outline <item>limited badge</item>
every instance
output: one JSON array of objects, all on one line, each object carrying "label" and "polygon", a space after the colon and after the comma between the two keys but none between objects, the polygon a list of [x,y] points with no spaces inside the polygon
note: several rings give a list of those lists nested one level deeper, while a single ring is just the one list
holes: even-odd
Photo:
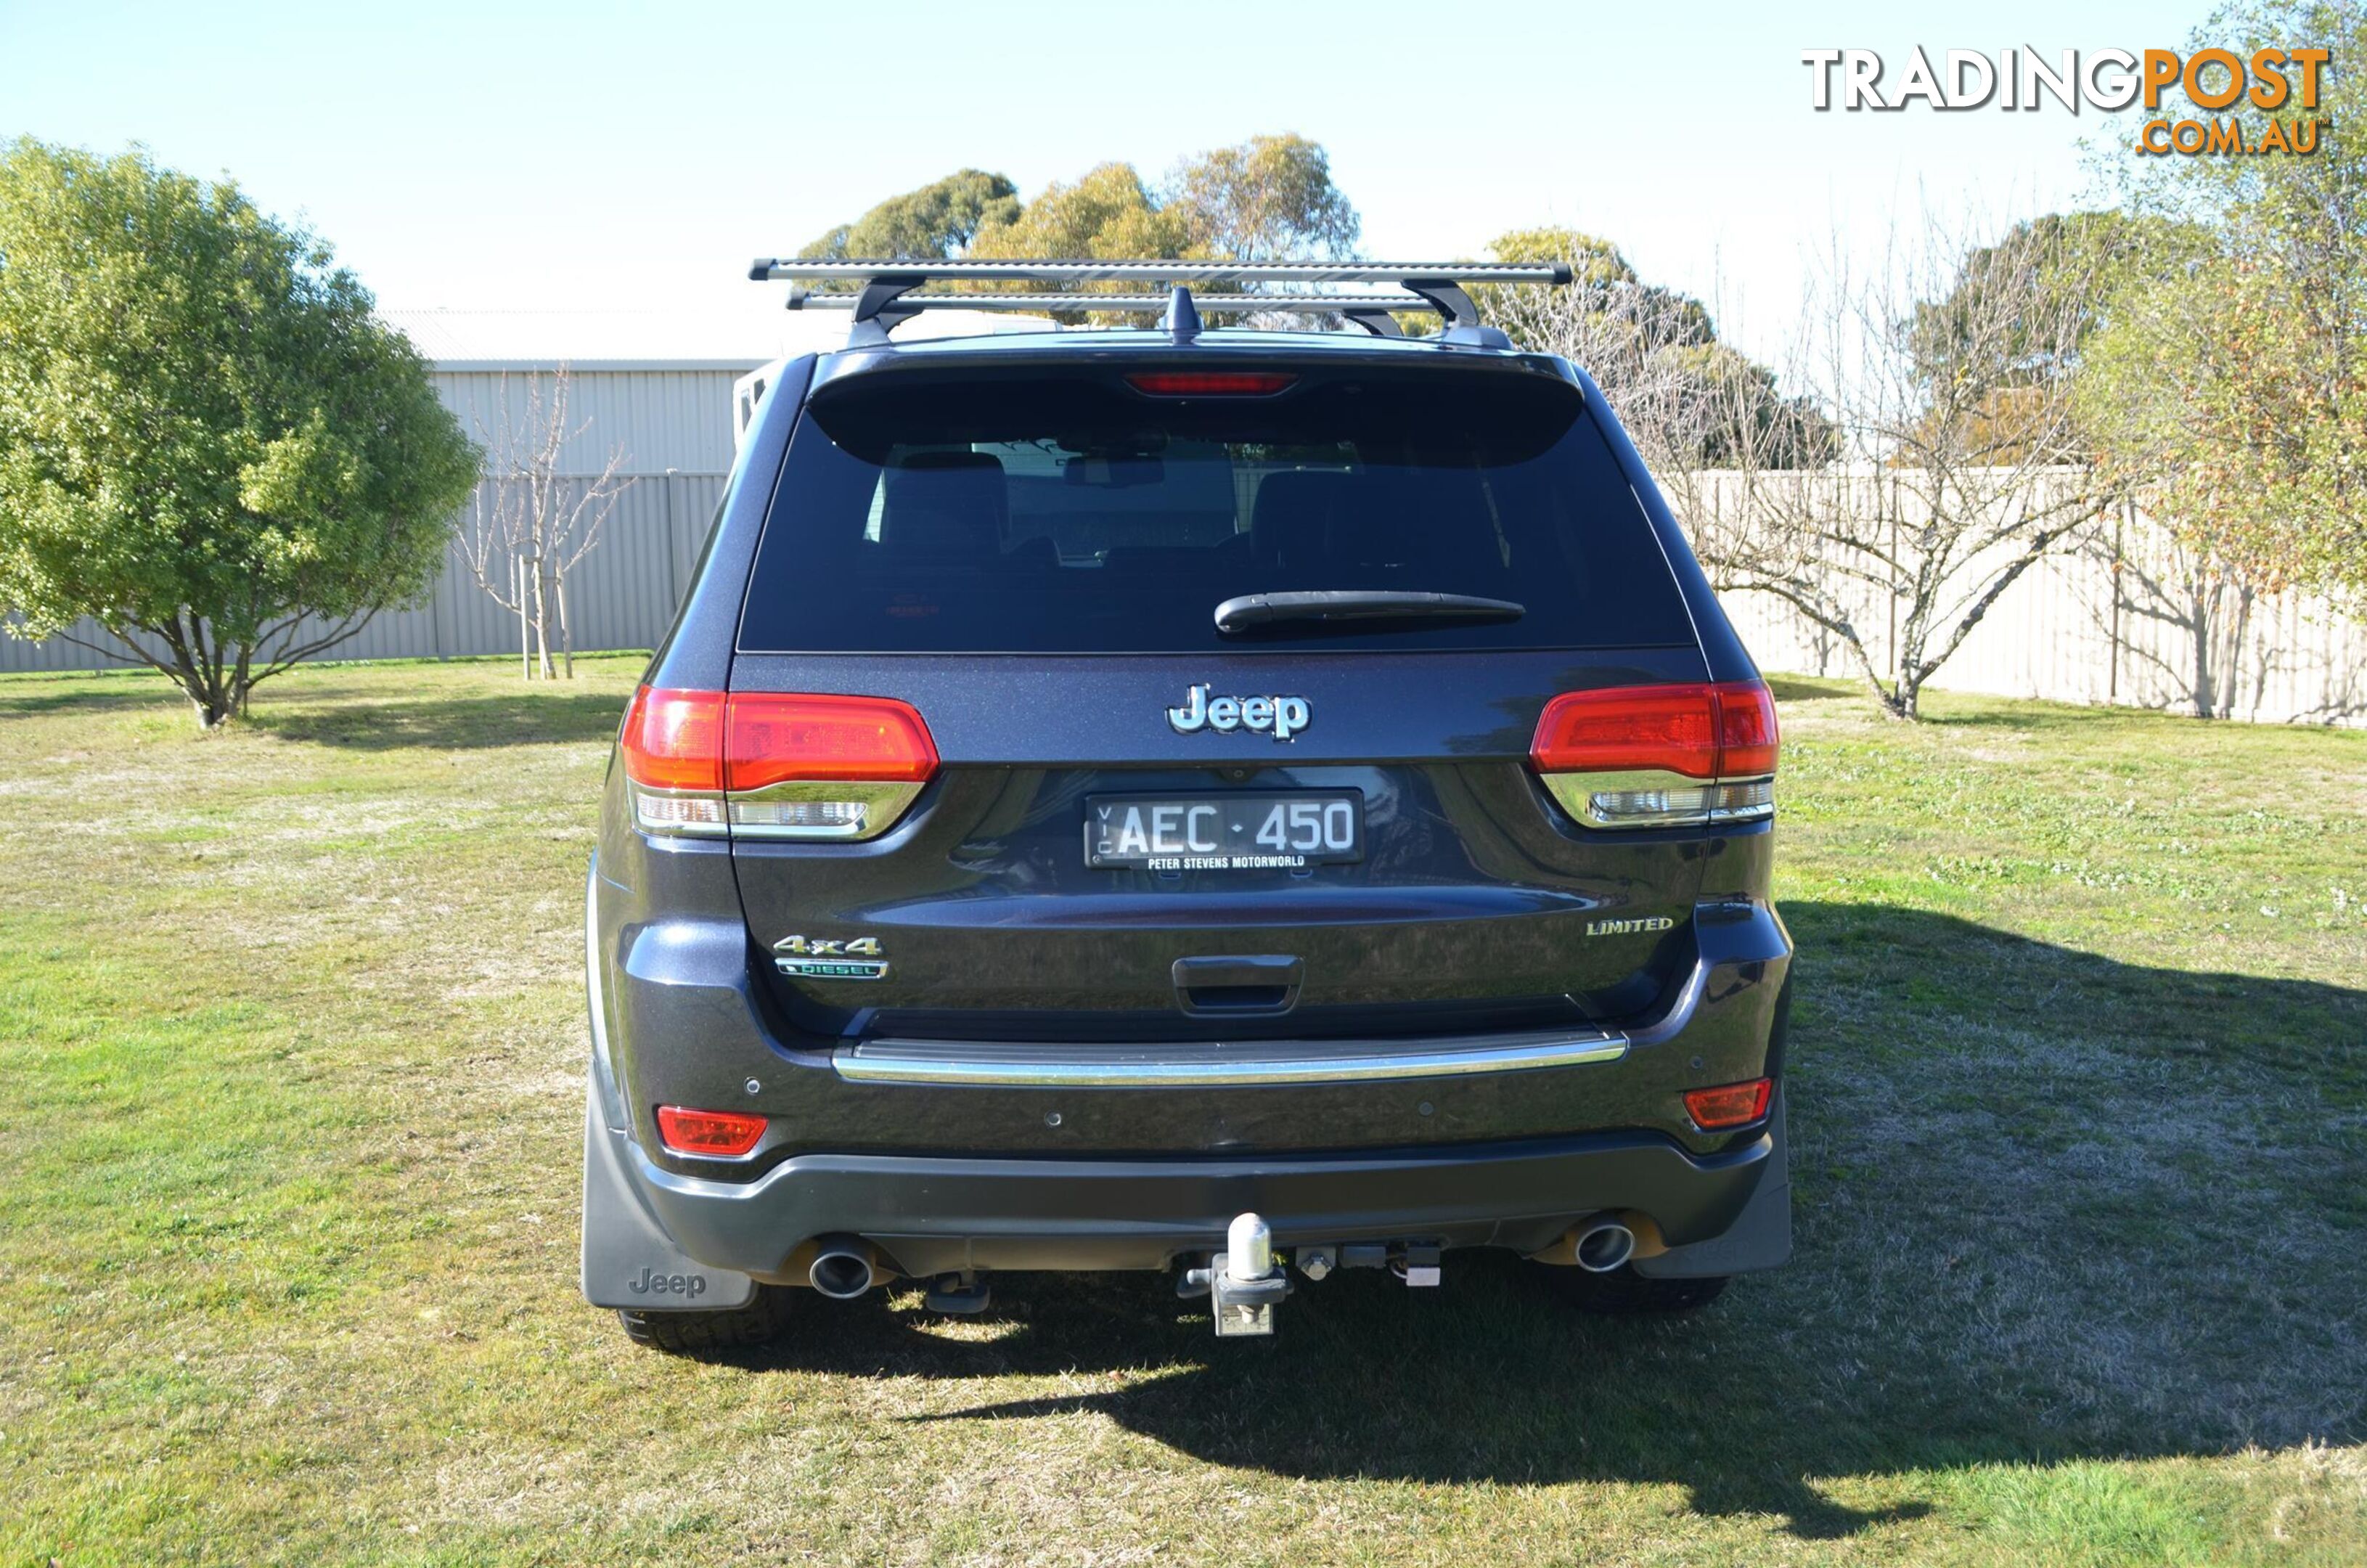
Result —
[{"label": "limited badge", "polygon": [[1672,929],[1677,922],[1670,916],[1648,916],[1644,917],[1609,918],[1589,921],[1584,933],[1589,937],[1604,936],[1659,932]]}]

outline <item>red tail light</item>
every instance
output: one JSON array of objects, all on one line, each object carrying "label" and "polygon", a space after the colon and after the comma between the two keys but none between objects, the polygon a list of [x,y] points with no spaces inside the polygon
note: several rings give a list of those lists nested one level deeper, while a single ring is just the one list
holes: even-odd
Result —
[{"label": "red tail light", "polygon": [[1771,815],[1778,745],[1777,722],[1772,696],[1761,680],[1605,688],[1564,694],[1546,704],[1533,738],[1532,761],[1552,791],[1580,821],[1602,828],[1758,820]]},{"label": "red tail light", "polygon": [[897,821],[935,770],[939,760],[925,724],[911,705],[890,699],[823,695],[706,692],[644,687],[628,714],[621,744],[638,822],[644,831],[690,835],[853,840],[876,836]]},{"label": "red tail light", "polygon": [[1716,771],[1722,777],[1745,777],[1776,772],[1780,740],[1776,711],[1771,691],[1761,681],[1724,683],[1713,688],[1718,695],[1719,730],[1719,755]]},{"label": "red tail light", "polygon": [[626,719],[621,742],[626,772],[632,780],[658,789],[714,791],[721,790],[725,699],[722,693],[643,687],[638,690]]},{"label": "red tail light", "polygon": [[745,693],[730,697],[726,729],[726,788],[738,792],[793,779],[840,779],[924,781],[933,775],[938,760],[931,736],[916,710],[902,701],[884,699]]},{"label": "red tail light", "polygon": [[1686,1091],[1683,1097],[1689,1116],[1703,1131],[1717,1131],[1748,1125],[1766,1117],[1772,1095],[1772,1079],[1762,1077],[1743,1083]]},{"label": "red tail light", "polygon": [[1133,373],[1125,378],[1138,392],[1160,396],[1262,396],[1278,393],[1294,384],[1298,378],[1291,373],[1246,371],[1166,371]]},{"label": "red tail light", "polygon": [[1772,697],[1763,682],[1754,681],[1618,687],[1570,693],[1553,699],[1541,716],[1533,744],[1533,761],[1543,771],[1664,770],[1695,778],[1739,777],[1772,772],[1776,764],[1777,725]]},{"label": "red tail light", "polygon": [[1716,775],[1718,717],[1713,687],[1693,685],[1659,687],[1619,687],[1566,694],[1553,699],[1541,716],[1532,747],[1533,760],[1541,772],[1657,770],[1705,778]]},{"label": "red tail light", "polygon": [[768,1119],[764,1116],[751,1113],[705,1110],[661,1105],[655,1113],[664,1148],[676,1153],[712,1158],[735,1158],[752,1152],[762,1139]]}]

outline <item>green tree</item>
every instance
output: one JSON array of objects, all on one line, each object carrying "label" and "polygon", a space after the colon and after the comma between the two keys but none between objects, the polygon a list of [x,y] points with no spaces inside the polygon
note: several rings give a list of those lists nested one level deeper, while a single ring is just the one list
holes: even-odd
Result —
[{"label": "green tree", "polygon": [[991,222],[980,229],[968,253],[976,258],[1118,259],[1132,257],[1175,258],[1196,255],[1184,214],[1162,207],[1130,164],[1108,163],[1094,167],[1072,183],[1054,183],[1006,221]]},{"label": "green tree", "polygon": [[1182,219],[1184,242],[1198,254],[1242,262],[1340,258],[1353,255],[1362,224],[1352,204],[1331,179],[1327,153],[1320,144],[1294,134],[1256,135],[1241,144],[1209,151],[1185,162],[1168,180],[1165,208]]},{"label": "green tree", "polygon": [[[1055,182],[1024,205],[1004,176],[968,169],[878,205],[855,222],[837,227],[807,247],[808,256],[830,258],[1100,259],[1146,258],[1268,260],[1351,256],[1361,224],[1353,206],[1332,182],[1323,147],[1296,134],[1263,135],[1184,160],[1162,186],[1153,187],[1130,165],[1116,161],[1094,166],[1071,182]],[[1079,292],[1121,291],[1114,285]],[[995,285],[957,285],[953,288],[994,289]]]},{"label": "green tree", "polygon": [[[982,227],[968,254],[979,259],[1103,259],[1195,257],[1206,254],[1194,245],[1182,212],[1161,205],[1130,164],[1110,163],[1095,166],[1071,184],[1051,184],[1010,222]],[[1145,324],[1150,318],[1121,312],[1055,312],[1057,320],[1104,324]],[[1082,293],[1128,291],[1126,284],[1083,285],[1073,290]],[[1012,285],[1009,291],[1026,291],[1027,285]],[[990,290],[1002,285],[973,285]]]},{"label": "green tree", "polygon": [[1928,418],[1956,417],[1965,427],[1949,437],[1923,429],[1919,447],[1952,446],[1967,461],[1988,464],[2089,462],[2095,442],[2078,421],[2060,417],[2089,348],[2106,320],[2105,304],[2116,279],[2141,268],[2164,269],[2178,242],[2173,224],[2114,210],[2047,214],[2018,223],[1994,242],[1968,249],[1946,294],[1913,303],[1905,342],[1915,375],[1932,387],[1979,385],[1982,395],[1968,404],[1953,396],[1934,395]]},{"label": "green tree", "polygon": [[851,223],[840,225],[807,246],[801,255],[815,259],[942,259],[963,253],[982,227],[1015,221],[1021,207],[1014,183],[1002,175],[966,167],[920,188],[883,200]]},{"label": "green tree", "polygon": [[[2318,45],[2330,51],[2316,108],[2288,102],[2274,118],[2321,122],[2315,153],[2173,157],[2135,154],[2133,125],[2111,159],[2130,210],[2147,222],[2146,249],[2127,260],[2107,299],[2080,402],[2087,425],[2105,460],[2140,485],[2148,506],[2188,545],[2258,590],[2294,584],[2355,595],[2367,592],[2367,11],[2355,0],[2251,0],[2224,6],[2196,31],[2193,46],[2225,46],[2246,57],[2255,48]],[[2266,114],[2244,113],[2247,142],[2266,130]]]},{"label": "green tree", "polygon": [[372,316],[373,299],[311,233],[274,222],[228,181],[209,185],[157,167],[142,153],[103,157],[21,139],[0,156],[0,600],[17,636],[58,635],[87,615],[122,644],[98,651],[150,664],[177,683],[208,727],[243,711],[255,684],[355,634],[378,610],[414,601],[431,586],[459,506],[475,481],[478,452],[436,399],[418,355]]}]

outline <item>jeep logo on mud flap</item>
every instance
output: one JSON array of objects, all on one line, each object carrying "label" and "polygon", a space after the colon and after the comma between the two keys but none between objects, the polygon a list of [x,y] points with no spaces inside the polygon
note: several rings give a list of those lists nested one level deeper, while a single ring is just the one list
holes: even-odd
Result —
[{"label": "jeep logo on mud flap", "polygon": [[662,1274],[645,1266],[639,1278],[628,1282],[629,1290],[641,1294],[671,1294],[693,1300],[706,1292],[708,1282],[703,1274]]},{"label": "jeep logo on mud flap", "polygon": [[1251,697],[1210,697],[1210,687],[1205,683],[1190,687],[1184,705],[1165,710],[1171,726],[1180,733],[1191,733],[1206,729],[1226,733],[1240,729],[1270,733],[1276,742],[1285,742],[1307,728],[1311,719],[1311,705],[1303,698],[1292,696]]}]

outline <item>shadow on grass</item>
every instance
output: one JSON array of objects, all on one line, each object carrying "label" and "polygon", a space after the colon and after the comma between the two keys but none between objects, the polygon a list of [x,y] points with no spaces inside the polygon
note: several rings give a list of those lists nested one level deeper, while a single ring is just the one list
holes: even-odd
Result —
[{"label": "shadow on grass", "polygon": [[912,1419],[991,1425],[1091,1410],[1208,1462],[1297,1477],[1534,1483],[1587,1481],[1680,1484],[1702,1514],[1775,1516],[1798,1538],[1837,1538],[1931,1511],[1936,1500],[1863,1511],[1827,1494],[1828,1477],[2206,1452],[2355,1436],[2367,1423],[2367,1353],[2354,1331],[2367,1311],[2356,1255],[2367,1233],[2367,1153],[2341,1131],[2367,1108],[2367,993],[2318,983],[2142,969],[1901,907],[1801,903],[1785,911],[1803,953],[1790,1076],[1798,1251],[1789,1268],[1740,1280],[1709,1309],[1668,1319],[1589,1319],[1554,1301],[1521,1260],[1485,1251],[1450,1254],[1444,1290],[1413,1291],[1367,1270],[1297,1286],[1272,1341],[1214,1340],[1201,1302],[1178,1301],[1164,1279],[1139,1276],[1002,1276],[986,1318],[937,1321],[910,1303],[833,1303],[805,1295],[789,1339],[734,1365],[859,1376],[1064,1379],[1071,1387]]},{"label": "shadow on grass", "polygon": [[124,672],[40,672],[0,680],[0,719],[35,716],[68,710],[113,713],[133,709],[172,709],[187,716],[191,710],[184,696],[160,676]]},{"label": "shadow on grass", "polygon": [[1767,675],[1762,676],[1778,703],[1853,697],[1863,699],[1871,706],[1873,699],[1863,683],[1840,678],[1780,675]]},{"label": "shadow on grass", "polygon": [[[327,666],[300,687],[269,683],[258,687],[242,727],[288,740],[359,751],[464,749],[612,739],[621,722],[629,694],[616,691],[555,690],[542,685],[474,695],[457,695],[426,674],[415,697],[384,685],[385,675],[402,666]],[[62,713],[114,714],[138,709],[188,714],[187,699],[160,676],[75,673],[33,681],[0,681],[0,719]],[[368,684],[343,684],[337,675],[346,667],[368,668]]]},{"label": "shadow on grass", "polygon": [[376,692],[331,704],[308,692],[306,707],[270,711],[258,709],[247,721],[254,728],[287,740],[362,751],[471,749],[613,739],[621,722],[629,694],[522,689],[517,692],[463,696],[431,690],[415,699],[385,698]]}]

